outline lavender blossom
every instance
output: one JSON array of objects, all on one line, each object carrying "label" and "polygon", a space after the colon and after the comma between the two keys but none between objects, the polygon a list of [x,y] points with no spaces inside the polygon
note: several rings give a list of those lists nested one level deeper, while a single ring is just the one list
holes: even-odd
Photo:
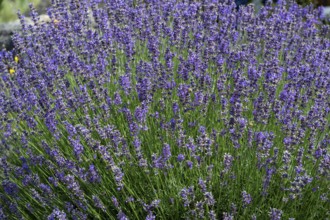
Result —
[{"label": "lavender blossom", "polygon": [[270,220],[280,220],[283,213],[283,211],[275,208],[271,208],[271,209],[268,214],[270,215],[268,216],[272,219]]},{"label": "lavender blossom", "polygon": [[67,219],[66,214],[65,212],[61,211],[58,209],[54,209],[52,213],[46,218],[49,220],[57,220],[55,219],[61,220],[65,220]]},{"label": "lavender blossom", "polygon": [[245,191],[242,192],[243,205],[246,206],[248,205],[252,202],[252,198],[250,194],[249,194]]},{"label": "lavender blossom", "polygon": [[224,167],[226,171],[230,170],[231,167],[234,159],[229,153],[225,153],[224,156]]},{"label": "lavender blossom", "polygon": [[226,220],[234,220],[234,216],[229,213],[225,212],[223,214],[223,219]]},{"label": "lavender blossom", "polygon": [[123,213],[121,209],[117,215],[117,219],[120,220],[129,220],[129,219],[124,213],[124,211]]},{"label": "lavender blossom", "polygon": [[181,154],[179,154],[177,158],[178,162],[182,162],[185,158],[185,155]]},{"label": "lavender blossom", "polygon": [[[97,219],[135,219],[142,216],[148,219],[211,219],[258,218],[268,214],[272,220],[296,215],[324,217],[328,215],[327,210],[319,207],[327,207],[329,202],[328,185],[330,170],[329,137],[330,91],[329,62],[330,28],[321,15],[321,9],[309,6],[303,7],[292,1],[279,1],[276,5],[269,2],[258,10],[253,4],[237,6],[233,0],[218,1],[214,0],[195,1],[181,0],[68,0],[53,1],[47,12],[49,20],[44,23],[30,4],[31,22],[20,13],[21,31],[13,35],[14,50],[0,52],[0,218],[19,219],[30,216],[40,219]],[[306,198],[315,210],[305,209]],[[264,196],[263,204],[256,202],[258,196]],[[282,207],[284,203],[286,213],[273,207]]]},{"label": "lavender blossom", "polygon": [[113,196],[111,198],[112,202],[116,208],[119,208],[119,204],[117,198]]},{"label": "lavender blossom", "polygon": [[102,211],[106,212],[106,208],[102,202],[97,196],[93,195],[93,198],[92,196],[94,203],[94,204],[96,207],[101,209]]},{"label": "lavender blossom", "polygon": [[147,216],[146,215],[146,220],[155,220],[156,218],[155,214],[154,216],[152,212],[149,212]]}]

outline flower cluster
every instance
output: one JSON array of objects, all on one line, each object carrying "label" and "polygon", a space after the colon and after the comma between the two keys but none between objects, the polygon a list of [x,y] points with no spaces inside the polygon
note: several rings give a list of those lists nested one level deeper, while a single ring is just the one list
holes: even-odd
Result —
[{"label": "flower cluster", "polygon": [[330,27],[320,22],[321,11],[310,6],[302,7],[293,2],[279,1],[276,7],[268,4],[256,12],[253,5],[236,7],[234,1],[226,0],[189,1],[185,0],[73,0],[55,1],[48,11],[50,22],[42,24],[31,5],[33,25],[27,25],[23,15],[19,14],[23,33],[14,35],[15,50],[0,52],[0,219],[7,219],[249,219],[330,219],[330,147],[330,61]]}]

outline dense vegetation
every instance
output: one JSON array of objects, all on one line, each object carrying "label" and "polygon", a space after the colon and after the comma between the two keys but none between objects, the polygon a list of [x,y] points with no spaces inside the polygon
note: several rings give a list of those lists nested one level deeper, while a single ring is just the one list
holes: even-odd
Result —
[{"label": "dense vegetation", "polygon": [[169,0],[123,1],[119,0],[91,1],[57,1],[48,12],[52,22],[40,24],[37,14],[32,10],[33,26],[27,26],[21,14],[22,34],[14,35],[15,51],[0,53],[0,219],[213,219],[330,219],[330,147],[329,127],[330,97],[329,26],[320,23],[320,11],[290,3],[280,2],[275,6],[266,5],[257,14],[251,4],[237,9],[233,1],[206,0],[202,2]]}]

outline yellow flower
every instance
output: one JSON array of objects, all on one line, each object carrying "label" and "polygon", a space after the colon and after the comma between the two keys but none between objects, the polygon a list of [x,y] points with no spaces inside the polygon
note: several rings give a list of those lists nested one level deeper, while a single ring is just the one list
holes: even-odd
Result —
[{"label": "yellow flower", "polygon": [[19,60],[18,56],[15,56],[14,59],[17,64]]},{"label": "yellow flower", "polygon": [[16,71],[12,68],[9,68],[9,72],[10,74],[14,74],[15,72]]},{"label": "yellow flower", "polygon": [[57,26],[60,21],[56,19],[54,19],[53,23]]}]

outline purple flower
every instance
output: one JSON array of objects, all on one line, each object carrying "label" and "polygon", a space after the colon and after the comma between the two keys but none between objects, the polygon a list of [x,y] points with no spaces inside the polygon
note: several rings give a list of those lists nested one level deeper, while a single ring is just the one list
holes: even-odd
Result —
[{"label": "purple flower", "polygon": [[83,153],[84,149],[83,145],[80,143],[80,139],[79,138],[75,140],[71,138],[68,139],[70,140],[72,145],[73,145],[74,152],[76,157],[79,158],[81,157],[79,156]]},{"label": "purple flower", "polygon": [[119,204],[117,198],[113,196],[111,198],[112,202],[116,208],[119,208]]},{"label": "purple flower", "polygon": [[124,213],[122,210],[120,210],[117,215],[117,219],[120,220],[129,220],[129,219]]},{"label": "purple flower", "polygon": [[199,131],[201,134],[205,134],[206,130],[207,129],[203,126],[201,126],[199,127]]},{"label": "purple flower", "polygon": [[174,104],[173,102],[172,109],[174,114],[176,115],[179,111],[179,105],[175,102]]},{"label": "purple flower", "polygon": [[241,195],[242,195],[243,203],[244,207],[245,206],[249,205],[252,201],[252,198],[250,194],[249,194],[245,191],[243,191]]},{"label": "purple flower", "polygon": [[144,106],[145,107],[137,107],[134,114],[135,118],[139,123],[143,123],[146,119],[146,117],[148,112],[148,108]]},{"label": "purple flower", "polygon": [[147,217],[146,215],[146,220],[155,220],[156,218],[156,216],[150,211],[149,210]]},{"label": "purple flower", "polygon": [[56,208],[57,209],[54,209],[52,213],[46,218],[49,220],[66,220],[67,218],[66,213]]},{"label": "purple flower", "polygon": [[282,216],[283,212],[284,211],[275,208],[271,208],[271,209],[268,213],[269,216],[271,220],[280,220]]},{"label": "purple flower", "polygon": [[[43,218],[41,211],[35,208],[32,199],[53,212],[48,218],[88,219],[97,213],[88,207],[88,201],[96,209],[107,212],[106,195],[116,195],[119,199],[112,199],[119,219],[142,217],[143,207],[124,202],[130,195],[127,190],[141,195],[151,189],[156,191],[150,193],[161,197],[171,184],[173,175],[185,170],[191,179],[181,178],[178,185],[191,185],[179,192],[184,208],[177,204],[171,208],[180,208],[179,218],[218,218],[223,219],[248,218],[257,210],[260,215],[270,204],[270,200],[251,211],[252,196],[246,191],[239,191],[233,201],[224,200],[230,207],[216,207],[213,187],[228,187],[239,183],[240,177],[234,171],[246,175],[253,165],[261,175],[257,175],[255,181],[264,197],[278,191],[288,204],[290,199],[304,200],[309,187],[322,195],[321,199],[328,200],[323,183],[330,174],[329,135],[320,140],[320,136],[328,131],[330,85],[329,80],[329,27],[320,21],[320,10],[300,6],[293,2],[280,1],[277,5],[268,4],[257,12],[252,5],[237,9],[234,1],[149,0],[71,1],[54,1],[48,12],[51,21],[41,24],[34,8],[30,5],[32,21],[30,26],[19,12],[22,30],[13,36],[14,51],[0,51],[0,153],[11,156],[10,160],[1,159],[1,195],[0,216],[17,219],[24,217],[19,210],[25,210],[37,218]],[[155,210],[159,202],[155,200],[149,204],[142,204],[148,219],[163,218],[161,210]],[[63,212],[57,207],[62,196],[55,192],[64,190],[67,203]],[[151,185],[140,189],[134,181],[146,178]],[[275,220],[282,216],[281,210],[271,209],[270,217]],[[25,187],[31,198],[30,202],[20,188]],[[112,192],[111,183],[124,194]],[[322,216],[326,213],[320,208],[318,215]],[[284,145],[284,149],[276,148],[278,143]],[[177,161],[176,167],[170,161]],[[237,207],[241,200],[242,208]],[[134,175],[144,177],[135,179]],[[274,182],[283,180],[281,184]]]},{"label": "purple flower", "polygon": [[192,169],[193,167],[193,162],[192,161],[188,161],[186,162],[188,167],[190,168],[188,169]]},{"label": "purple flower", "polygon": [[239,118],[238,121],[240,128],[245,128],[247,124],[247,120],[244,118]]},{"label": "purple flower", "polygon": [[210,210],[208,214],[210,219],[212,220],[216,220],[217,219],[216,214],[214,210]]},{"label": "purple flower", "polygon": [[122,100],[120,94],[117,92],[116,91],[114,98],[114,104],[117,105],[121,105],[122,104]]},{"label": "purple flower", "polygon": [[199,178],[198,183],[203,193],[206,193],[207,189],[205,182],[202,178]]},{"label": "purple flower", "polygon": [[136,87],[138,94],[138,95],[140,102],[147,101],[150,97],[150,95],[149,94],[152,87],[152,82],[151,84],[150,78],[139,78],[138,81],[137,85],[136,83]]},{"label": "purple flower", "polygon": [[13,196],[13,197],[17,196],[17,195],[19,191],[19,190],[18,186],[14,183],[8,180],[4,180],[2,183],[2,187],[4,188],[5,193],[9,196]]},{"label": "purple flower", "polygon": [[51,187],[48,185],[41,183],[40,185],[39,183],[39,188],[42,190],[43,194],[48,195],[46,196],[51,196],[53,193]]},{"label": "purple flower", "polygon": [[129,76],[127,75],[123,75],[125,76],[121,76],[120,79],[120,84],[125,93],[126,94],[128,95],[131,89],[131,80]]},{"label": "purple flower", "polygon": [[234,220],[234,216],[232,214],[225,212],[223,214],[223,220]]},{"label": "purple flower", "polygon": [[98,173],[94,165],[93,164],[89,166],[88,180],[92,183],[97,183],[101,181],[101,178]]},{"label": "purple flower", "polygon": [[187,103],[189,98],[190,98],[189,88],[190,87],[184,84],[180,84],[178,90],[178,95],[180,100],[183,104]]},{"label": "purple flower", "polygon": [[76,129],[73,125],[66,121],[64,122],[63,122],[66,127],[67,130],[70,136],[78,135],[77,134],[77,133]]},{"label": "purple flower", "polygon": [[193,152],[194,150],[195,152],[196,146],[194,145],[194,141],[190,136],[189,141],[190,142],[186,145],[189,150]]},{"label": "purple flower", "polygon": [[67,187],[68,189],[69,190],[75,194],[73,195],[75,195],[79,198],[83,199],[84,198],[84,194],[82,190],[81,191],[80,186],[78,182],[76,181],[74,176],[69,174],[69,175],[64,176],[63,181]]},{"label": "purple flower", "polygon": [[163,157],[165,161],[169,160],[169,159],[171,156],[171,152],[170,145],[168,144],[164,144],[163,151]]},{"label": "purple flower", "polygon": [[185,155],[181,154],[179,154],[177,158],[178,162],[182,162],[185,158]]},{"label": "purple flower", "polygon": [[165,162],[161,156],[159,157],[157,157],[157,156],[155,153],[151,155],[151,157],[153,165],[154,168],[163,169],[165,165],[164,162]]},{"label": "purple flower", "polygon": [[224,163],[223,161],[225,169],[225,170],[229,170],[231,167],[234,159],[233,156],[232,157],[229,153],[225,153],[224,156]]},{"label": "purple flower", "polygon": [[112,166],[112,170],[114,174],[115,178],[115,182],[116,181],[118,187],[117,190],[121,190],[123,187],[122,178],[123,180],[124,174],[121,169],[117,166]]},{"label": "purple flower", "polygon": [[212,193],[210,192],[206,192],[204,193],[205,199],[205,201],[207,205],[211,206],[215,205],[216,202]]},{"label": "purple flower", "polygon": [[193,188],[188,188],[190,189],[184,188],[183,188],[180,193],[181,199],[183,200],[184,204],[185,207],[189,206],[192,201],[194,198],[194,192]]},{"label": "purple flower", "polygon": [[94,204],[98,209],[99,207],[102,211],[106,212],[106,208],[102,202],[98,197],[98,196],[93,195],[92,197],[93,199]]}]

